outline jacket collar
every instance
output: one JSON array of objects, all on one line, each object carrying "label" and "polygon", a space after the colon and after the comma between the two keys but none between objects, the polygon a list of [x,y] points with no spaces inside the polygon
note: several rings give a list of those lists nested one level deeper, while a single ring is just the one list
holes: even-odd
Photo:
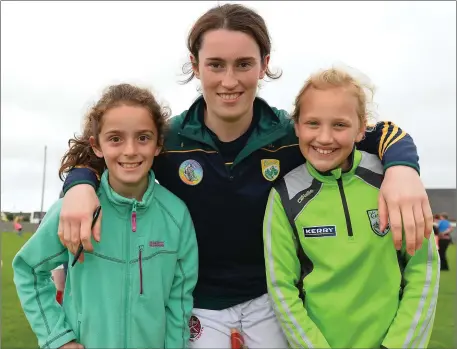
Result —
[{"label": "jacket collar", "polygon": [[[190,106],[181,124],[180,133],[190,138],[215,146],[210,135],[207,131],[204,122],[204,111],[206,107],[206,103],[202,95]],[[254,109],[255,117],[258,121],[253,133],[253,136],[257,137],[272,133],[276,129],[281,126],[281,119],[268,104],[266,101],[259,97],[256,97],[254,101]]]},{"label": "jacket collar", "polygon": [[151,169],[148,174],[148,186],[146,192],[145,192],[141,201],[139,201],[133,198],[126,198],[115,192],[109,184],[109,171],[105,170],[101,178],[100,189],[102,189],[110,203],[120,212],[126,209],[144,209],[148,207],[151,203],[153,198],[155,183],[155,177],[154,173]]},{"label": "jacket collar", "polygon": [[339,167],[332,170],[327,171],[323,172],[319,171],[313,167],[313,166],[308,160],[306,163],[307,168],[310,174],[315,178],[321,182],[336,182],[334,181],[341,178],[344,179],[349,178],[353,176],[361,160],[361,154],[354,146],[353,150],[347,159],[350,161],[350,170],[344,171]]}]

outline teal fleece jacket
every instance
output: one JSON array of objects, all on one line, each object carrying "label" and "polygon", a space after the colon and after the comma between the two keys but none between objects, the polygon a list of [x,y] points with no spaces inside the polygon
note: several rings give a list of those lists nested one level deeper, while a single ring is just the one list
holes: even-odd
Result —
[{"label": "teal fleece jacket", "polygon": [[188,324],[193,306],[192,293],[197,282],[198,264],[197,243],[193,223],[186,205],[174,195],[155,182],[154,172],[150,171],[148,189],[140,202],[122,197],[113,191],[108,182],[108,170],[102,176],[100,188],[97,193],[102,207],[102,238],[100,243],[94,243],[94,252],[85,254],[85,261],[69,268],[62,307],[55,300],[55,286],[51,279],[51,271],[62,263],[73,261],[73,256],[60,242],[57,233],[62,200],[57,201],[48,212],[37,231],[20,250],[13,260],[14,280],[22,307],[41,348],[58,348],[73,339],[88,348],[187,348],[190,334]]}]

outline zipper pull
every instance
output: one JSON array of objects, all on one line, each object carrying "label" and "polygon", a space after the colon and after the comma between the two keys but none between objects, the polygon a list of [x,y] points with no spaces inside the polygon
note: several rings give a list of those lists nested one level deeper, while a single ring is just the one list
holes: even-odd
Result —
[{"label": "zipper pull", "polygon": [[137,205],[136,200],[133,205],[132,213],[131,218],[132,232],[136,232],[137,224],[137,215],[136,211]]}]

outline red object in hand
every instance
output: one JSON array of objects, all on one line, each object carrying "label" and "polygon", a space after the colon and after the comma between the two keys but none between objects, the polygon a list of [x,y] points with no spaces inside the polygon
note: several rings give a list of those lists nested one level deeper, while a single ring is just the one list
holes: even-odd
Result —
[{"label": "red object in hand", "polygon": [[244,339],[240,332],[236,328],[232,328],[231,331],[231,337],[230,335],[231,343],[231,349],[247,349],[247,348],[244,343]]},{"label": "red object in hand", "polygon": [[56,301],[60,304],[62,304],[63,298],[63,292],[59,290],[57,290],[56,295]]}]

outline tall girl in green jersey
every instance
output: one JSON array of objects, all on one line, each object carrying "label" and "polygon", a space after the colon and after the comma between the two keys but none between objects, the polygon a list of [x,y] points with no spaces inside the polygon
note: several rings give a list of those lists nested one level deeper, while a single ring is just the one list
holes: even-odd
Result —
[{"label": "tall girl in green jersey", "polygon": [[156,182],[151,166],[161,149],[164,127],[168,112],[159,105],[148,90],[125,84],[110,86],[101,98],[88,113],[82,135],[70,141],[70,148],[65,157],[65,164],[77,161],[81,157],[98,157],[91,160],[106,164],[97,194],[104,213],[102,217],[104,239],[90,253],[86,251],[84,264],[77,264],[68,269],[62,308],[55,299],[56,290],[51,278],[51,270],[66,262],[73,262],[72,254],[61,243],[57,234],[62,200],[52,205],[37,231],[16,255],[13,262],[14,280],[24,312],[41,348],[187,348],[190,334],[188,324],[193,306],[192,292],[197,281],[198,263],[197,243],[193,223],[186,205],[173,194]]},{"label": "tall girl in green jersey", "polygon": [[380,161],[374,156],[356,149],[355,144],[361,141],[367,127],[367,88],[343,70],[331,69],[315,73],[309,78],[296,99],[293,117],[301,151],[307,162],[287,174],[271,189],[264,221],[264,247],[268,289],[277,316],[291,347],[305,348],[426,348],[429,341],[434,319],[439,283],[439,259],[435,243],[427,239],[413,257],[405,252],[405,246],[397,252],[392,241],[390,228],[381,231],[378,214],[378,194],[383,178],[383,170]]}]

